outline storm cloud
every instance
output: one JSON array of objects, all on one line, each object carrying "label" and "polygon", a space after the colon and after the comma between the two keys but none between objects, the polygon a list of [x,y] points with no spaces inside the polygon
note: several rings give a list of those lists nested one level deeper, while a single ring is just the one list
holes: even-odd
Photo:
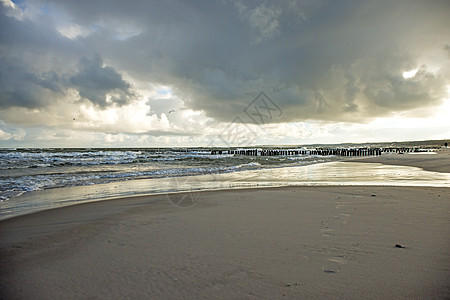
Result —
[{"label": "storm cloud", "polygon": [[[157,107],[171,108],[156,101],[152,112],[152,99],[143,97],[158,86],[170,86],[172,103],[182,102],[183,108],[197,111],[218,122],[229,122],[239,116],[260,92],[264,91],[283,112],[279,117],[267,121],[277,123],[311,120],[363,123],[378,117],[387,117],[397,113],[413,113],[419,109],[438,106],[446,96],[449,83],[450,5],[449,1],[336,1],[318,0],[254,1],[227,0],[221,1],[119,1],[18,1],[2,0],[0,15],[0,98],[0,109],[16,106],[32,109],[59,103],[91,103],[100,111],[112,106],[122,106],[138,101],[148,103],[148,116],[168,114]],[[403,72],[417,70],[413,77],[404,77]]]},{"label": "storm cloud", "polygon": [[100,106],[105,108],[109,104],[117,104],[122,105],[128,102],[128,98],[132,97],[133,95],[130,89],[130,84],[124,81],[121,75],[116,72],[114,68],[106,66],[103,66],[101,55],[97,54],[90,58],[83,57],[80,61],[79,66],[79,71],[74,75],[69,78],[69,83],[78,90],[80,97]]}]

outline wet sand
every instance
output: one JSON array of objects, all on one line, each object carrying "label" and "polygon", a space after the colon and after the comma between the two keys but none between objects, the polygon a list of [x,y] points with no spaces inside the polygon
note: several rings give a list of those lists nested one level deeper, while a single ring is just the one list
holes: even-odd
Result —
[{"label": "wet sand", "polygon": [[[124,298],[141,299],[275,299],[279,298],[292,299],[376,299],[385,298],[408,299],[444,299],[450,297],[450,189],[431,187],[322,186],[318,187],[291,187],[203,192],[195,195],[196,204],[185,209],[175,206],[177,199],[191,194],[144,196],[103,201],[60,208],[14,218],[0,222],[0,299],[120,299]],[[434,160],[440,155],[441,166],[448,165],[450,159],[447,151],[434,155],[423,155],[416,159],[416,166],[431,170],[440,167]],[[397,161],[399,165],[412,163],[402,156]],[[385,159],[394,162],[394,155],[375,159]]]},{"label": "wet sand", "polygon": [[424,170],[429,171],[446,173],[450,173],[450,148],[444,148],[436,150],[435,154],[425,153],[418,153],[398,154],[394,153],[390,154],[384,154],[380,156],[357,159],[352,161],[362,162],[379,163],[390,165],[396,165],[418,167],[422,168]]}]

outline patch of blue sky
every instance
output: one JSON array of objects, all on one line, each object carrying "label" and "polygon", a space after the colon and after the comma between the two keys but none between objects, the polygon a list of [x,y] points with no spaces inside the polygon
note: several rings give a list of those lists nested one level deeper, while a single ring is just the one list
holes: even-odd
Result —
[{"label": "patch of blue sky", "polygon": [[14,5],[22,10],[22,11],[25,10],[25,9],[27,5],[26,6],[26,1],[24,0],[11,0],[12,3],[14,3]]},{"label": "patch of blue sky", "polygon": [[160,95],[170,95],[172,92],[171,88],[161,88],[157,90],[157,93]]},{"label": "patch of blue sky", "polygon": [[89,26],[89,29],[92,31],[96,31],[101,29],[102,27],[101,25],[97,24],[93,24]]}]

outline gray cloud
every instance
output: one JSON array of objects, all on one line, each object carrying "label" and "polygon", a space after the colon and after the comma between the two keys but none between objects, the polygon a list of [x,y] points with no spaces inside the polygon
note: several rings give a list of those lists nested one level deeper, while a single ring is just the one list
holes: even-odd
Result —
[{"label": "gray cloud", "polygon": [[130,84],[123,80],[122,76],[116,72],[114,68],[107,66],[103,66],[101,55],[97,54],[90,58],[83,57],[80,61],[78,72],[69,78],[68,80],[72,86],[76,87],[79,93],[80,97],[84,98],[101,107],[105,107],[112,104],[117,104],[121,105],[126,104],[133,95]]},{"label": "gray cloud", "polygon": [[[13,106],[34,108],[44,106],[52,103],[55,99],[63,94],[64,88],[61,84],[61,78],[58,74],[58,68],[47,57],[55,56],[54,61],[64,58],[64,50],[67,49],[67,42],[60,38],[56,30],[47,24],[42,23],[38,24],[28,19],[20,20],[10,16],[2,14],[7,12],[1,4],[0,7],[0,93],[0,107],[8,107]],[[59,50],[55,52],[48,46],[58,44]]]},{"label": "gray cloud", "polygon": [[247,23],[248,28],[252,39],[256,44],[266,40],[269,40],[280,34],[280,18],[282,10],[274,5],[268,5],[264,2],[252,8],[247,7],[244,2],[236,1],[235,6],[242,21],[242,22]]},{"label": "gray cloud", "polygon": [[151,112],[148,113],[151,114],[155,114],[160,118],[163,113],[167,116],[169,115],[169,112],[175,114],[179,114],[179,112],[183,111],[184,107],[182,107],[182,104],[180,100],[171,98],[151,98],[153,99],[148,99],[147,103],[151,108]]},{"label": "gray cloud", "polygon": [[134,95],[131,87],[113,67],[103,65],[101,54],[90,54],[95,52],[78,40],[72,40],[62,35],[57,29],[57,25],[44,15],[40,15],[29,18],[24,14],[11,13],[11,9],[0,5],[0,43],[2,51],[0,57],[0,107],[18,107],[37,108],[51,105],[64,98],[70,88],[77,90],[81,98],[88,100],[102,108],[116,104],[121,105],[127,103]]},{"label": "gray cloud", "polygon": [[131,98],[135,97],[131,87],[114,68],[107,66],[103,66],[102,58],[98,54],[90,58],[84,57],[80,59],[79,68],[76,74],[70,75],[64,73],[60,75],[53,70],[45,71],[41,71],[34,69],[31,65],[17,59],[8,57],[8,59],[0,58],[0,77],[2,78],[0,82],[0,107],[20,107],[35,108],[44,107],[52,104],[60,98],[65,96],[69,88],[73,88],[77,90],[81,98],[88,100],[94,104],[103,107],[116,104],[121,105],[128,103]]},{"label": "gray cloud", "polygon": [[[2,15],[1,20],[1,43],[7,54],[2,56],[2,76],[8,72],[10,78],[1,82],[1,106],[11,106],[13,102],[29,107],[44,105],[69,88],[76,88],[81,96],[102,108],[114,103],[120,105],[133,100],[132,86],[120,75],[125,72],[134,81],[142,86],[147,82],[164,84],[172,87],[173,93],[192,109],[205,111],[206,115],[220,121],[230,121],[240,114],[260,91],[265,91],[283,111],[282,116],[273,122],[287,122],[307,120],[324,120],[364,122],[372,118],[439,104],[446,93],[445,87],[449,82],[448,72],[436,72],[437,65],[423,65],[428,52],[448,51],[450,22],[448,17],[449,1],[255,1],[135,1],[131,4],[121,1],[70,1],[46,1],[57,12],[65,16],[67,22],[82,27],[90,33],[71,39],[63,36],[55,29],[60,21],[45,10],[41,13],[52,21],[20,20]],[[402,72],[421,67],[415,77],[408,79],[402,77]],[[109,94],[112,102],[106,101]]]},{"label": "gray cloud", "polygon": [[20,61],[13,59],[6,60],[0,57],[0,107],[8,107],[13,106],[35,108],[51,104],[52,100],[59,95],[63,94],[63,88],[60,83],[61,79],[59,75],[53,71],[41,72],[30,69],[29,66]]}]

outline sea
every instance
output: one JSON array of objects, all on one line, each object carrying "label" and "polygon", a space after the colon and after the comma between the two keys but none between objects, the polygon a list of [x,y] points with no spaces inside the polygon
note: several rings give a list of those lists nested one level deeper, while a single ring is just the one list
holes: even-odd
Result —
[{"label": "sea", "polygon": [[427,172],[417,168],[372,164],[352,162],[340,162],[350,158],[331,155],[326,156],[312,155],[307,152],[302,155],[251,156],[236,154],[227,154],[227,150],[219,154],[213,154],[210,148],[139,148],[135,149],[87,148],[58,148],[40,149],[0,149],[0,220],[31,212],[84,202],[135,195],[160,194],[170,194],[178,192],[220,189],[291,185],[370,184],[449,186],[450,178],[448,174]]}]

